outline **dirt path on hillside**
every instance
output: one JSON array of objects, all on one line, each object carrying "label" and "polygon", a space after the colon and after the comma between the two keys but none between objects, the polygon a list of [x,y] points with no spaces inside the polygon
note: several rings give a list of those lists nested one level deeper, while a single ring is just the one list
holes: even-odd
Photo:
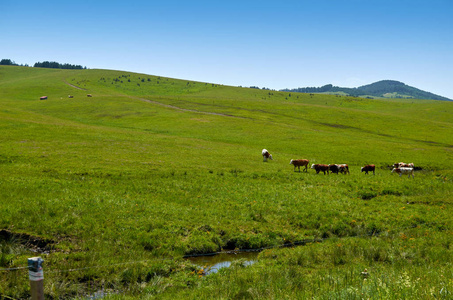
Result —
[{"label": "dirt path on hillside", "polygon": [[228,117],[244,119],[251,119],[244,117],[236,116],[228,114],[212,112],[201,111],[193,109],[187,109],[167,104],[166,104],[152,100],[147,99],[138,97],[130,96],[126,96],[132,99],[135,99],[146,102],[159,105],[165,107],[177,110],[188,112],[192,112],[204,114],[221,116]]},{"label": "dirt path on hillside", "polygon": [[69,83],[65,81],[64,82],[64,83],[72,87],[77,89],[86,91],[86,89],[82,88],[79,87]]}]

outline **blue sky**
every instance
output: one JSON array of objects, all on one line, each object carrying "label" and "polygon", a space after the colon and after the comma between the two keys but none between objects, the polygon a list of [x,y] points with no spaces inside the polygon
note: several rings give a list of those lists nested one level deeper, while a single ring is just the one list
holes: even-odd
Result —
[{"label": "blue sky", "polygon": [[131,1],[34,1],[0,0],[0,31],[2,35],[0,45],[0,59],[9,58],[20,64],[32,65],[36,62],[48,60],[81,65],[93,68],[122,70],[183,79],[237,86],[255,86],[276,89],[329,85],[354,87],[386,79],[398,80],[421,89],[453,99],[453,0],[379,0],[367,0],[235,1],[175,1],[171,0]]}]

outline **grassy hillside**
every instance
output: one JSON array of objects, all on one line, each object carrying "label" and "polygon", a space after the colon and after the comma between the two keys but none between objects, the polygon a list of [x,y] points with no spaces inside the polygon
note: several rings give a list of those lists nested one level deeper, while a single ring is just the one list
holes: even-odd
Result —
[{"label": "grassy hillside", "polygon": [[[450,297],[453,291],[452,272],[453,111],[451,102],[405,99],[377,100],[248,89],[109,70],[63,70],[0,66],[0,273],[0,297],[28,298],[29,292],[26,269],[8,270],[26,265],[26,258],[39,254],[45,259],[45,291],[48,298],[86,297],[100,291],[111,293],[110,298],[253,298],[415,298]],[[260,253],[257,263],[244,268],[240,262],[215,274],[204,276],[199,267],[184,259],[184,255],[219,252],[223,249],[257,249],[270,248]],[[294,172],[289,160],[306,157],[312,163],[349,163],[351,175]],[[390,172],[389,166],[398,161],[413,162],[418,168],[414,178],[401,178]],[[324,239],[321,243],[281,249],[281,245],[295,243],[306,239]],[[376,175],[364,175],[359,168],[368,162],[377,165]],[[260,154],[264,147],[271,152],[275,160],[264,163]],[[371,275],[366,281],[359,275],[366,267]],[[38,100],[45,95],[49,100]]]}]

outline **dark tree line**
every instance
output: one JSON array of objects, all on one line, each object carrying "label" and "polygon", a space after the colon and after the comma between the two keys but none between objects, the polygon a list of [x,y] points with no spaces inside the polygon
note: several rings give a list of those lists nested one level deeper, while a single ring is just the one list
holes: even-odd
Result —
[{"label": "dark tree line", "polygon": [[57,62],[53,62],[46,61],[42,62],[39,62],[35,63],[33,67],[47,68],[66,69],[86,69],[86,67],[82,67],[81,65],[74,65],[66,63],[65,64],[61,64]]},{"label": "dark tree line", "polygon": [[[45,61],[43,62],[37,62],[32,66],[34,67],[47,68],[68,69],[88,69],[85,67],[87,66],[83,67],[80,65],[67,64],[69,63],[62,64],[57,62],[53,62]],[[0,65],[6,65],[19,66],[19,64],[15,63],[13,60],[9,59],[3,59],[0,61]],[[21,64],[20,66],[24,66],[28,67],[30,65],[26,64],[25,65]]]},{"label": "dark tree line", "polygon": [[17,64],[13,61],[10,59],[3,59],[0,61],[0,65],[11,65],[18,66],[18,64]]}]

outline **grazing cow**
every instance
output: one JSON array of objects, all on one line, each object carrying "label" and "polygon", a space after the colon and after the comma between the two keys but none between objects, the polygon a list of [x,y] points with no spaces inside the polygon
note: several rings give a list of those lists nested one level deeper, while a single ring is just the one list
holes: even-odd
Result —
[{"label": "grazing cow", "polygon": [[408,174],[409,179],[412,174],[413,179],[414,177],[414,170],[413,168],[405,167],[401,167],[397,168],[393,168],[392,173],[398,173],[400,177],[404,174]]},{"label": "grazing cow", "polygon": [[311,169],[315,169],[317,174],[321,171],[324,173],[325,176],[327,170],[327,174],[329,174],[329,165],[323,164],[312,164]]},{"label": "grazing cow", "polygon": [[87,94],[87,97],[92,97],[92,94]]},{"label": "grazing cow", "polygon": [[350,174],[348,165],[346,164],[340,164],[338,165],[339,169],[339,173],[340,172],[344,174],[348,173],[349,174]]},{"label": "grazing cow", "polygon": [[73,95],[68,95],[68,98],[73,98]]},{"label": "grazing cow", "polygon": [[44,96],[40,97],[40,100],[47,100],[48,97],[47,96]]},{"label": "grazing cow", "polygon": [[329,167],[329,169],[331,173],[335,173],[338,174],[339,172],[339,166],[336,164],[330,164]]},{"label": "grazing cow", "polygon": [[413,163],[409,163],[399,162],[400,163],[396,163],[392,166],[395,168],[405,167],[408,168],[414,168],[414,164]]},{"label": "grazing cow", "polygon": [[262,151],[263,161],[266,162],[267,162],[268,159],[273,160],[272,155],[267,151],[269,150],[263,149]]},{"label": "grazing cow", "polygon": [[300,168],[301,166],[305,166],[305,167],[304,171],[308,172],[308,168],[309,160],[305,159],[294,159],[296,160],[291,159],[290,164],[294,165],[294,172],[297,166],[299,170],[300,173]]},{"label": "grazing cow", "polygon": [[375,165],[373,164],[369,165],[367,165],[361,168],[361,172],[365,172],[365,174],[368,174],[369,171],[373,171],[373,175],[375,175]]},{"label": "grazing cow", "polygon": [[347,164],[332,164],[328,166],[330,167],[329,168],[330,172],[338,174],[338,173],[342,173],[344,174],[349,173],[349,168]]}]

